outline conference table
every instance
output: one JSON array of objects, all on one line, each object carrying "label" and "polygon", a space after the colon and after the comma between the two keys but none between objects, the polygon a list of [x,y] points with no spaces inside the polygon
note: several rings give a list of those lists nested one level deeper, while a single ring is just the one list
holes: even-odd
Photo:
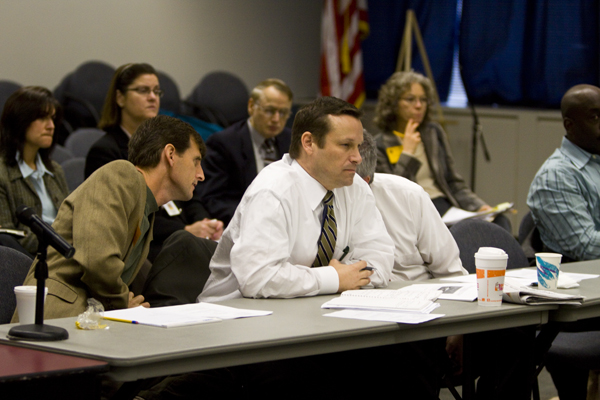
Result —
[{"label": "conference table", "polygon": [[[104,375],[111,379],[124,382],[153,377],[231,366],[409,342],[455,335],[542,324],[552,321],[567,321],[600,316],[600,290],[595,279],[582,282],[580,288],[564,292],[584,294],[587,298],[583,307],[567,307],[552,305],[528,306],[504,303],[499,307],[483,307],[474,302],[438,300],[441,306],[433,312],[446,316],[421,324],[413,325],[324,317],[333,310],[322,309],[321,305],[335,296],[321,296],[291,299],[233,299],[220,304],[241,308],[273,311],[273,315],[172,328],[162,328],[107,321],[109,329],[85,331],[76,329],[74,317],[47,321],[51,325],[63,327],[69,332],[69,340],[57,342],[40,342],[10,341],[5,337],[13,324],[0,325],[0,343],[105,361],[111,369]],[[600,269],[600,261],[564,264],[565,271],[590,273]],[[389,288],[395,289],[412,283],[391,282]],[[423,283],[436,282],[432,280]]]}]

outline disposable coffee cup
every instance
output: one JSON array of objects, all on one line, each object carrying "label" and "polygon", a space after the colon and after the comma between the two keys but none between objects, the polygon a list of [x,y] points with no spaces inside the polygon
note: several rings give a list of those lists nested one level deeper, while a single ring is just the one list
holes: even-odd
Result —
[{"label": "disposable coffee cup", "polygon": [[476,272],[478,292],[478,304],[481,306],[500,306],[502,302],[503,289],[508,256],[502,249],[490,247],[481,247],[475,255]]},{"label": "disposable coffee cup", "polygon": [[558,279],[562,255],[557,253],[535,253],[537,269],[538,285],[538,289],[551,290],[557,289]]},{"label": "disposable coffee cup", "polygon": [[[37,286],[17,286],[13,289],[17,300],[17,310],[20,324],[34,324],[35,322],[36,300]],[[48,292],[47,286],[45,289],[44,303]]]}]

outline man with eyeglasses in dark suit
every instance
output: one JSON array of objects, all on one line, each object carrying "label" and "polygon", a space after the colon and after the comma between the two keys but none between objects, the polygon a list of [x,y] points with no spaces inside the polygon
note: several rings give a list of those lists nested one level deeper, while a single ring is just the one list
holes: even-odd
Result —
[{"label": "man with eyeglasses in dark suit", "polygon": [[266,165],[278,160],[288,151],[292,133],[285,125],[290,115],[293,97],[291,89],[281,80],[272,78],[259,83],[252,91],[248,104],[249,119],[234,124],[226,129],[211,136],[206,142],[208,151],[203,163],[207,183],[198,188],[199,196],[210,215],[228,224],[232,217],[245,191],[256,176]]}]

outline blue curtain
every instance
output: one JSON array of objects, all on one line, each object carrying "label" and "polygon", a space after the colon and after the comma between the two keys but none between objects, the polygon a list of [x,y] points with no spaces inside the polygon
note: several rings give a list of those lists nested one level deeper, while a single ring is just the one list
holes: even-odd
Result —
[{"label": "blue curtain", "polygon": [[[446,0],[442,1],[430,0],[368,0],[368,7],[370,32],[363,45],[364,72],[367,97],[376,99],[379,88],[395,71],[398,54],[403,34],[407,9],[413,9],[416,15],[440,97],[443,101],[448,97],[452,68],[452,60],[455,40],[456,0]],[[413,39],[413,67],[417,72],[425,73],[416,43]]]},{"label": "blue curtain", "polygon": [[559,107],[561,97],[568,88],[579,83],[599,84],[599,1],[579,0],[508,0],[499,1],[479,0],[463,0],[463,8],[460,35],[460,59],[463,81],[471,100],[476,104],[495,104],[537,107]]}]

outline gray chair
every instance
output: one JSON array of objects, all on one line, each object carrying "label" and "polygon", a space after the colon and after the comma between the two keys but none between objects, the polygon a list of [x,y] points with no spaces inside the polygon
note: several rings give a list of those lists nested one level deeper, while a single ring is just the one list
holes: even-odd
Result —
[{"label": "gray chair", "polygon": [[85,179],[84,172],[86,159],[83,157],[77,157],[68,160],[63,163],[62,166],[65,176],[70,193],[77,188]]},{"label": "gray chair", "polygon": [[181,104],[182,104],[179,90],[177,85],[173,79],[168,75],[166,73],[157,71],[157,75],[160,83],[160,87],[164,92],[164,96],[160,100],[160,108],[177,114],[181,112]]},{"label": "gray chair", "polygon": [[586,398],[587,392],[588,375],[590,370],[600,370],[600,331],[586,331],[582,332],[561,332],[554,340],[546,356],[545,365],[551,375],[558,392],[560,398]]},{"label": "gray chair", "polygon": [[184,102],[184,109],[186,114],[224,127],[227,127],[236,122],[248,117],[247,107],[249,96],[249,92],[242,80],[236,76],[230,73],[222,71],[219,71],[210,73],[203,78]]},{"label": "gray chair", "polygon": [[56,145],[52,150],[52,152],[50,156],[52,160],[62,165],[64,162],[70,159],[74,158],[74,156],[72,152],[68,150],[63,146],[59,145]]},{"label": "gray chair", "polygon": [[70,130],[58,129],[56,133],[58,143],[64,144],[71,131],[78,129],[84,127],[96,127],[99,121],[107,91],[115,71],[113,67],[101,61],[89,61],[78,66],[76,70],[66,75],[54,91],[54,95],[63,107],[63,112],[64,120],[67,124]]},{"label": "gray chair", "polygon": [[65,143],[65,148],[71,152],[76,157],[87,157],[88,152],[92,145],[106,133],[98,128],[81,128],[73,132],[67,139]]},{"label": "gray chair", "polygon": [[0,246],[0,324],[10,323],[16,307],[16,299],[14,293],[14,287],[22,285],[33,261],[30,258],[16,250],[4,246]]},{"label": "gray chair", "polygon": [[5,80],[0,80],[0,113],[1,115],[5,103],[8,98],[15,92],[23,86],[20,84]]},{"label": "gray chair", "polygon": [[541,240],[539,232],[535,224],[531,211],[528,211],[523,218],[519,226],[518,240],[523,250],[531,265],[535,265],[535,252],[542,252],[544,248],[543,242]]},{"label": "gray chair", "polygon": [[503,249],[508,255],[508,261],[507,268],[521,268],[529,266],[528,260],[519,244],[511,234],[504,229],[497,225],[480,219],[468,219],[460,222],[451,227],[450,231],[454,238],[459,248],[460,256],[463,266],[470,273],[475,273],[475,264],[474,255],[480,247],[494,247]]}]

